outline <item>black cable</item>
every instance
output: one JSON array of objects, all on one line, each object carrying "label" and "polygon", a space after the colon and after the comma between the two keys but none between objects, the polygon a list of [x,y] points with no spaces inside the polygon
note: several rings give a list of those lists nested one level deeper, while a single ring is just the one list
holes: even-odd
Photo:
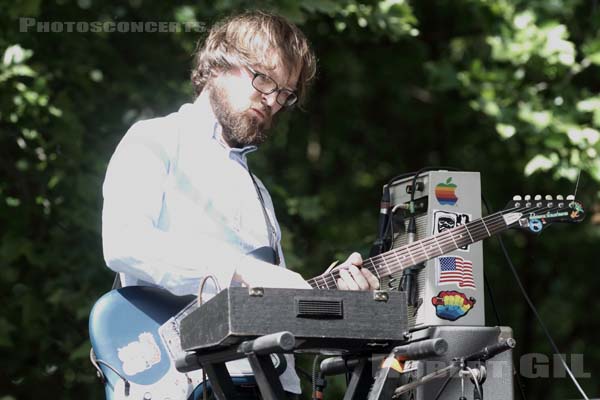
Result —
[{"label": "black cable", "polygon": [[[589,399],[581,387],[563,358],[554,341],[537,310],[527,293],[521,281],[503,242],[501,236],[496,236],[502,250],[503,254],[520,289],[520,290],[528,305],[536,317],[546,336],[554,352],[558,355],[563,366],[569,375],[570,378],[585,400],[590,400]],[[525,395],[519,374],[517,372],[516,377],[521,396],[525,400]],[[489,214],[490,208],[488,202],[482,194],[482,198],[487,211]]]},{"label": "black cable", "polygon": [[[496,306],[492,290],[491,285],[490,285],[486,275],[484,273],[484,283],[486,287],[486,290],[490,299],[493,311],[495,315],[498,327],[503,325],[500,318],[499,313]],[[517,369],[513,359],[511,356],[511,360],[513,371],[516,371],[515,376],[516,380],[516,384],[519,390],[519,393],[522,400],[527,400],[524,390],[524,386],[521,380],[519,371]]]},{"label": "black cable", "polygon": [[312,375],[301,367],[295,366],[295,368],[298,374],[302,376],[309,381],[312,381]]},{"label": "black cable", "polygon": [[[445,170],[458,171],[455,167],[435,166],[430,166],[419,169],[415,172],[405,173],[391,178],[384,187],[384,197],[391,206],[390,186],[397,181],[412,176],[410,196],[408,225],[405,233],[409,234],[409,242],[411,242],[411,237],[414,238],[416,234],[416,221],[414,205],[415,194],[417,190],[417,179],[422,173],[430,171]],[[399,290],[405,290],[409,296],[409,305],[413,305],[417,301],[413,299],[414,295],[411,295],[414,277],[417,272],[425,266],[423,264],[419,267],[415,266],[404,270],[398,286]],[[379,240],[382,244],[382,248],[385,252],[391,250],[394,244],[394,218],[393,207],[388,207],[388,214],[387,223],[383,231],[383,235]],[[385,247],[387,241],[389,245]]]},{"label": "black cable", "polygon": [[321,355],[316,355],[313,360],[312,369],[312,392],[311,397],[312,395],[313,397],[316,392],[317,378],[317,366],[320,356]]},{"label": "black cable", "polygon": [[488,296],[491,303],[492,309],[494,313],[498,327],[502,325],[498,310],[495,302],[491,286],[487,278],[487,275],[484,274],[484,284],[486,288],[486,292],[488,293]]},{"label": "black cable", "polygon": [[441,170],[456,171],[458,171],[458,169],[453,167],[438,166],[436,167],[426,167],[422,168],[415,173],[413,177],[412,184],[411,198],[411,202],[414,201],[414,195],[416,191],[416,182],[418,178],[418,176],[425,172]]},{"label": "black cable", "polygon": [[412,176],[417,176],[424,172],[436,170],[441,170],[458,171],[458,169],[453,167],[439,166],[433,166],[429,167],[426,167],[422,168],[415,172],[410,172],[401,174],[390,179],[387,184],[389,186],[395,182],[401,179]]},{"label": "black cable", "polygon": [[[412,205],[414,201],[414,196],[416,192],[416,181],[421,174],[425,172],[441,170],[458,171],[458,169],[453,167],[441,166],[431,166],[429,167],[425,167],[420,169],[415,172],[411,172],[398,175],[390,179],[384,187],[384,190],[390,191],[389,190],[392,184],[399,180],[412,176],[413,178],[412,182],[411,201],[411,218],[414,218],[414,210],[412,210]],[[387,221],[387,225],[384,231],[385,233],[381,239],[384,240],[388,236],[388,232],[393,231],[393,227],[390,226],[393,224],[393,215],[390,215]],[[390,250],[393,245],[393,241],[394,239],[392,234],[389,247],[385,250]]]},{"label": "black cable", "polygon": [[107,367],[121,379],[124,383],[124,388],[125,396],[129,396],[130,386],[131,386],[129,381],[122,375],[111,365],[107,362],[103,360],[99,359],[95,359],[95,363],[101,364]]},{"label": "black cable", "polygon": [[530,308],[531,309],[543,330],[555,354],[558,355],[563,366],[576,387],[585,400],[590,400],[583,390],[574,376],[571,370],[565,361],[537,310],[527,293],[510,258],[502,240],[499,235],[497,238],[503,253],[508,264],[520,289],[522,294]]},{"label": "black cable", "polygon": [[205,368],[203,368],[202,371],[202,384],[203,400],[207,400],[208,399],[207,378],[207,374]]},{"label": "black cable", "polygon": [[[484,283],[485,287],[490,299],[493,311],[495,315],[498,326],[502,325],[498,310],[494,299],[493,292],[490,285],[486,274],[484,274]],[[481,197],[485,207],[487,215],[489,215],[493,212],[486,198],[482,192]]]},{"label": "black cable", "polygon": [[[467,371],[468,370],[472,377],[473,384],[479,396],[478,398],[479,400],[483,400],[483,394],[482,389],[478,380],[474,373],[472,368],[466,367]],[[475,394],[474,397],[475,399]]]},{"label": "black cable", "polygon": [[449,383],[454,376],[455,375],[461,370],[457,368],[456,370],[449,375],[437,393],[434,399],[434,400],[438,400],[443,392],[446,388]]},{"label": "black cable", "polygon": [[[410,243],[416,240],[416,214],[414,202],[417,189],[417,179],[422,173],[434,170],[439,170],[443,169],[456,171],[458,169],[451,167],[425,167],[418,170],[413,176],[411,185],[409,209],[409,219],[406,231],[408,235],[408,242]],[[425,263],[420,263],[404,270],[402,276],[400,284],[401,290],[406,291],[408,298],[408,304],[411,306],[418,306],[419,302],[418,301],[416,282],[416,276],[421,269],[425,268]]]},{"label": "black cable", "polygon": [[[493,292],[490,284],[485,273],[484,274],[484,283],[487,292],[490,299],[493,311],[495,315],[498,326],[502,326],[502,324],[498,309],[495,302]],[[526,400],[526,397],[523,384],[520,377],[520,374],[515,365],[514,360],[511,356],[511,360],[513,371],[518,372],[515,374],[516,382],[522,400]],[[493,211],[486,198],[483,194],[481,196],[488,215],[494,212]]]}]

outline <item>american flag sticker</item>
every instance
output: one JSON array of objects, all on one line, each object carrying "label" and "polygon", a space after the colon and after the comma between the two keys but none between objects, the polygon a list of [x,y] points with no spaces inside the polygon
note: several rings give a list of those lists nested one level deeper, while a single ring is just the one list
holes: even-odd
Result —
[{"label": "american flag sticker", "polygon": [[476,290],[476,287],[473,276],[473,266],[471,261],[463,259],[462,257],[454,256],[447,256],[443,257],[438,257],[436,270],[437,274],[437,285],[448,285],[455,284],[460,288],[464,288]]}]

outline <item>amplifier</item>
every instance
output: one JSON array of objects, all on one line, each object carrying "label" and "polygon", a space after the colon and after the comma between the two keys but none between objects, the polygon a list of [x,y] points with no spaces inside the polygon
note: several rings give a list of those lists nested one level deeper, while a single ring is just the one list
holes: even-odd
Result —
[{"label": "amplifier", "polygon": [[401,292],[366,292],[352,291],[267,288],[250,288],[230,287],[220,292],[204,304],[183,318],[180,325],[182,348],[187,351],[212,350],[228,347],[256,337],[288,330],[296,337],[298,349],[323,348],[358,351],[362,349],[372,350],[393,345],[406,340],[405,335],[407,331],[406,304],[406,295]]},{"label": "amplifier", "polygon": [[[465,325],[484,326],[484,288],[482,243],[478,242],[425,262],[425,268],[419,271],[416,276],[417,302],[408,305],[408,323],[410,329],[442,325]],[[417,180],[417,191],[415,192],[416,240],[431,236],[481,217],[481,201],[480,176],[478,172],[465,172],[433,171],[422,174]],[[407,244],[408,236],[405,231],[408,223],[406,206],[410,203],[410,188],[412,177],[394,183],[390,188],[390,205],[394,212],[394,237],[392,249]],[[381,280],[381,288],[385,290],[397,290],[402,277],[402,271]]]}]

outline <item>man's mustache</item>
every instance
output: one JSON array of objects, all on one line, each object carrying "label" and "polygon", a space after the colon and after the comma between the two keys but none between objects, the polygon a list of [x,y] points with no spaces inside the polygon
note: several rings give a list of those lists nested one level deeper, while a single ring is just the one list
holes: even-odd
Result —
[{"label": "man's mustache", "polygon": [[271,117],[271,112],[272,110],[270,106],[261,104],[261,105],[252,106],[249,108],[254,109],[255,109],[261,112],[265,117],[265,119],[270,119]]}]

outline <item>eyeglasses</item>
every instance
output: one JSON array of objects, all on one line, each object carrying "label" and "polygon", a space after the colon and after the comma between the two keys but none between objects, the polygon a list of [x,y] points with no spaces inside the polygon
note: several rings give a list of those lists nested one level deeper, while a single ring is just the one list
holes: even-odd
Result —
[{"label": "eyeglasses", "polygon": [[277,103],[283,107],[289,107],[293,105],[298,101],[298,97],[295,91],[283,88],[279,88],[277,83],[270,77],[262,73],[256,71],[250,67],[247,66],[248,70],[253,74],[252,85],[256,90],[263,94],[268,95],[277,91],[277,95],[276,99]]}]

